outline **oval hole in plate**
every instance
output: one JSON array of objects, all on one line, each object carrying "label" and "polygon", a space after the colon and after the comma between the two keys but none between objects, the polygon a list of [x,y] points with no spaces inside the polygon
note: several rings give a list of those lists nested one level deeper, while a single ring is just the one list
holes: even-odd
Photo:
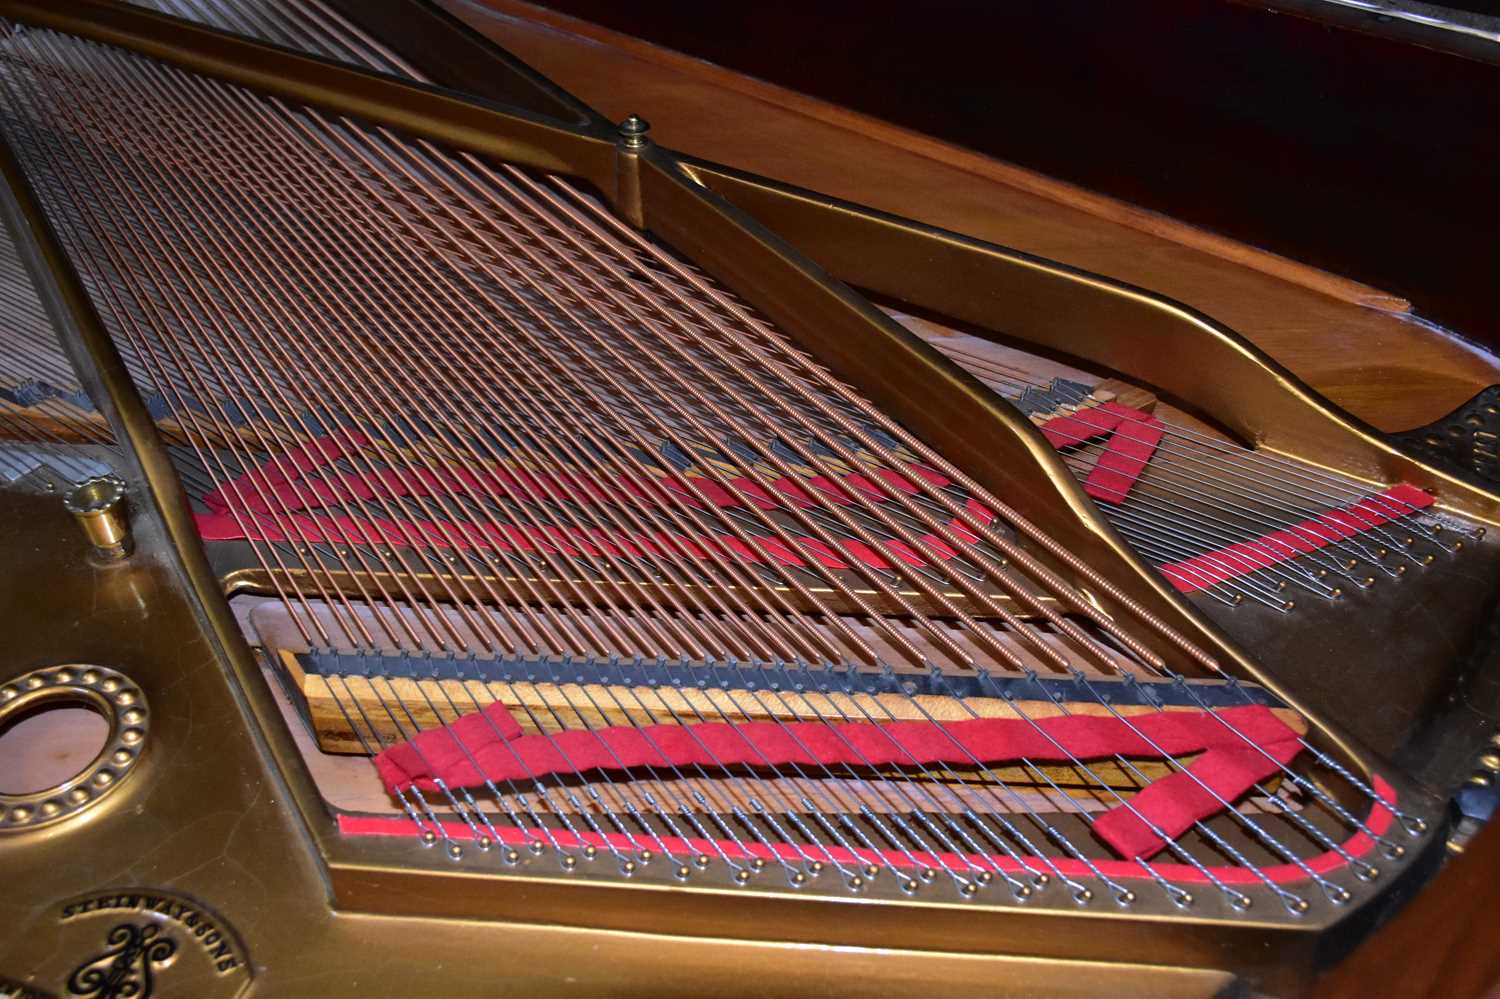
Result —
[{"label": "oval hole in plate", "polygon": [[0,729],[0,794],[23,795],[44,791],[68,782],[88,767],[106,745],[110,730],[109,721],[95,710],[80,701],[58,700],[42,703],[7,720]]}]

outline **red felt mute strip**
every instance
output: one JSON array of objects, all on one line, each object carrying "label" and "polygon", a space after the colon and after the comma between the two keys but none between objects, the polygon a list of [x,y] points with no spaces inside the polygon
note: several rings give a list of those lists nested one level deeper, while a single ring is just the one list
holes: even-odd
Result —
[{"label": "red felt mute strip", "polygon": [[[321,479],[306,479],[306,472],[330,466],[341,457],[364,450],[369,438],[356,431],[342,431],[293,447],[267,463],[206,494],[204,500],[212,512],[223,513],[230,509],[228,495],[238,492],[247,508],[269,513],[269,506],[259,493],[273,494],[283,509],[294,510],[386,496],[422,496],[439,494],[446,488],[464,489],[478,495],[506,496],[518,500],[559,500],[582,504],[623,502],[626,493],[652,506],[665,506],[673,499],[693,508],[705,506],[679,476],[666,476],[653,480],[625,476],[599,477],[575,471],[535,472],[519,467],[488,466],[477,474],[461,467],[411,468],[401,472],[386,468],[351,476],[330,471]],[[890,496],[870,476],[877,478],[890,490],[916,496],[921,490],[910,479],[888,468],[873,468],[869,476],[852,471],[835,480],[818,474],[795,480],[784,476],[769,483],[779,497],[749,478],[726,476],[734,490],[702,476],[692,476],[693,485],[715,506],[729,508],[753,505],[766,510],[790,505],[806,509],[819,505],[807,486],[835,505],[855,505],[858,496],[881,502]],[[939,489],[950,485],[952,481],[926,466],[912,462],[907,470]],[[979,518],[987,522],[994,517],[987,512]]]},{"label": "red felt mute strip", "polygon": [[[1083,879],[1100,876],[1113,879],[1159,877],[1171,883],[1196,884],[1254,885],[1263,883],[1292,884],[1342,871],[1350,861],[1364,859],[1394,824],[1395,790],[1377,774],[1370,780],[1378,800],[1360,831],[1330,850],[1302,861],[1254,868],[1222,865],[1200,867],[1184,863],[1154,862],[1147,868],[1132,860],[1091,860],[1087,863],[1067,857],[1048,858],[944,851],[934,852],[825,845],[816,849],[788,843],[766,843],[673,836],[651,837],[667,852],[693,854],[720,854],[732,860],[784,860],[794,865],[805,860],[808,851],[829,861],[854,867],[872,863],[903,869],[936,868],[993,868],[1012,875],[1027,875],[1042,867],[1054,869],[1063,877]],[[410,837],[413,827],[410,818],[341,813],[337,820],[341,835]],[[566,851],[591,846],[629,852],[640,845],[624,834],[561,829],[548,831],[547,838]],[[502,846],[523,847],[539,838],[535,832],[506,826],[492,827]],[[473,839],[477,831],[464,821],[443,821],[442,830],[451,840]]]},{"label": "red felt mute strip", "polygon": [[1432,505],[1433,498],[1421,490],[1406,484],[1400,484],[1349,507],[1334,510],[1249,541],[1239,543],[1191,558],[1162,566],[1161,570],[1180,592],[1192,592],[1269,567],[1318,550],[1374,527]]},{"label": "red felt mute strip", "polygon": [[[814,539],[799,539],[795,548],[774,537],[755,537],[763,551],[732,536],[658,531],[652,534],[548,525],[493,524],[454,520],[442,522],[361,518],[341,515],[243,515],[196,513],[195,523],[204,541],[254,541],[406,546],[558,553],[567,557],[608,555],[635,559],[647,555],[671,560],[684,557],[710,563],[727,557],[743,563],[762,564],[771,561],[800,568],[810,565],[802,553],[829,569],[849,569],[851,564],[832,547]],[[876,568],[890,568],[890,563],[868,546],[846,539],[841,546],[861,562]],[[896,557],[922,565],[908,546],[902,546]]]},{"label": "red felt mute strip", "polygon": [[1201,819],[1209,817],[1291,761],[1301,749],[1300,735],[1258,704],[1211,711],[1159,711],[1123,719],[1117,716],[1065,715],[1037,719],[987,718],[950,722],[707,722],[685,725],[617,726],[593,730],[567,730],[547,736],[525,734],[506,708],[496,702],[449,725],[429,730],[379,753],[375,762],[388,791],[477,785],[487,781],[529,780],[545,775],[639,767],[834,765],[866,766],[995,763],[1019,760],[1058,763],[1122,756],[1153,759],[1199,754],[1191,764],[1151,783],[1095,820],[1094,832],[1125,858],[1151,857]]},{"label": "red felt mute strip", "polygon": [[1104,451],[1084,482],[1085,492],[1095,499],[1114,504],[1123,502],[1153,456],[1164,433],[1165,424],[1153,415],[1110,401],[1049,420],[1039,425],[1039,430],[1054,447],[1059,449],[1108,435]]},{"label": "red felt mute strip", "polygon": [[[815,539],[799,538],[795,550],[775,537],[755,537],[764,552],[733,537],[702,534],[646,534],[572,527],[496,525],[468,522],[434,522],[298,513],[330,506],[408,496],[442,495],[448,490],[514,498],[518,500],[625,503],[625,492],[650,505],[666,506],[673,498],[691,507],[704,506],[683,481],[670,476],[652,482],[621,477],[614,483],[574,472],[539,473],[519,468],[492,467],[478,474],[460,467],[377,469],[356,476],[332,470],[314,479],[305,474],[362,449],[369,440],[357,431],[343,431],[303,443],[203,497],[209,511],[195,516],[201,536],[210,541],[246,540],[411,545],[531,551],[638,556],[644,552],[671,557],[683,551],[696,560],[712,561],[723,554],[751,564],[773,560],[795,567],[806,567],[809,559],[829,569],[851,569],[854,562],[885,571],[900,563],[921,567],[930,555],[946,561],[959,553],[935,534],[922,534],[923,551],[895,539],[883,540],[881,551],[854,539],[839,538],[837,549]],[[738,494],[710,480],[694,477],[693,484],[719,508],[752,504],[770,509],[784,504],[749,479],[734,479]],[[801,480],[836,504],[853,505],[856,493],[877,500],[888,497],[870,478],[851,472],[838,483],[820,475]],[[772,484],[787,504],[809,507],[817,504],[799,484],[783,478]],[[878,467],[870,472],[895,491],[916,495],[918,487],[896,472]],[[923,465],[911,464],[910,472],[941,489],[951,481]],[[994,514],[972,498],[964,506],[981,524],[994,521]],[[956,517],[948,525],[961,539],[977,541],[975,534]]]}]

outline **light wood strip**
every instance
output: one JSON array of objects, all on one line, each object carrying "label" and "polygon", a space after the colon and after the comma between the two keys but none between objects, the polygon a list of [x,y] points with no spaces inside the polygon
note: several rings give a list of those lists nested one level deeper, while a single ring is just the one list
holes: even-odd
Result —
[{"label": "light wood strip", "polygon": [[[1008,701],[997,698],[970,697],[963,699],[931,695],[817,693],[757,696],[746,690],[605,685],[543,684],[323,675],[305,673],[293,652],[280,650],[279,663],[302,698],[320,751],[337,754],[366,754],[373,744],[404,740],[420,730],[441,726],[497,700],[506,707],[527,734],[608,727],[709,720],[740,724],[751,721],[885,720],[954,722],[974,718],[1047,718],[1067,714],[1107,717],[1112,709],[1095,702]],[[1138,761],[1135,774],[1113,761],[1090,763],[1088,774],[1073,766],[1047,764],[1038,768],[1064,788],[1100,784],[1119,789],[1134,789],[1143,780],[1153,780],[1170,773],[1170,765],[1154,761]],[[1017,787],[1044,788],[1035,770],[1022,765],[990,767],[990,772]],[[1295,711],[1278,709],[1276,715],[1303,734],[1306,724]],[[1113,711],[1134,717],[1158,710],[1148,706],[1119,705]]]}]

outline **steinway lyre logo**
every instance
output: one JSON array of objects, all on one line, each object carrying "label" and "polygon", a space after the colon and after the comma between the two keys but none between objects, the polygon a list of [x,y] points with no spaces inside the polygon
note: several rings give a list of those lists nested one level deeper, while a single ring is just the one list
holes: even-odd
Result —
[{"label": "steinway lyre logo", "polygon": [[146,999],[153,994],[156,970],[168,963],[177,951],[177,944],[173,937],[159,933],[159,927],[150,923],[136,924],[127,922],[118,924],[108,932],[104,952],[90,958],[76,968],[67,980],[68,995],[96,999]]},{"label": "steinway lyre logo", "polygon": [[145,999],[154,993],[187,996],[193,999],[233,999],[249,988],[252,970],[244,944],[224,918],[201,900],[151,888],[106,888],[60,901],[52,912],[52,926],[38,927],[37,939],[55,940],[55,946],[31,970],[30,980],[52,984],[57,993],[88,999]]}]

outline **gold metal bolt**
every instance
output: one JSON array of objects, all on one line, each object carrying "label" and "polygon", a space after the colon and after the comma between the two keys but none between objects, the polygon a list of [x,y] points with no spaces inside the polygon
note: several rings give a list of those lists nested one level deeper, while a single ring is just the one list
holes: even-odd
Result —
[{"label": "gold metal bolt", "polygon": [[621,139],[621,144],[628,149],[641,149],[650,143],[647,134],[650,127],[649,122],[637,115],[631,114],[621,122],[618,128]]},{"label": "gold metal bolt", "polygon": [[77,484],[64,497],[64,506],[77,520],[94,550],[102,559],[121,560],[130,554],[131,543],[124,501],[126,484],[117,476],[108,475],[91,478]]}]

